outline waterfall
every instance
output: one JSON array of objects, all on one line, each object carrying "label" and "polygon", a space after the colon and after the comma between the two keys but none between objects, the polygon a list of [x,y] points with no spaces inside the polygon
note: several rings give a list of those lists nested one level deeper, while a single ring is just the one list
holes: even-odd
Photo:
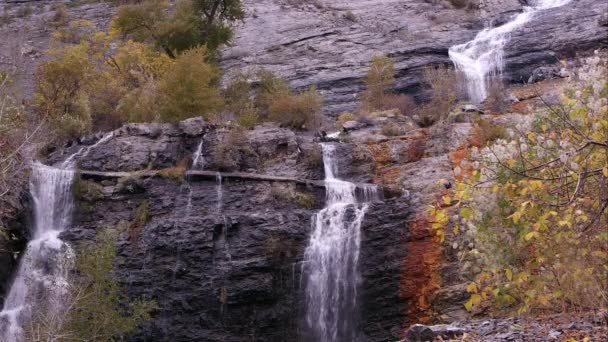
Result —
[{"label": "waterfall", "polygon": [[67,244],[61,241],[58,236],[71,222],[73,204],[72,199],[72,185],[75,173],[71,170],[59,169],[35,163],[32,168],[32,173],[30,181],[30,189],[34,204],[34,225],[31,239],[26,248],[0,315],[0,340],[4,342],[15,342],[24,341],[24,327],[35,313],[43,313],[47,315],[55,315],[59,313],[68,291],[67,277],[73,257],[73,253]]},{"label": "waterfall", "polygon": [[195,170],[200,170],[204,169],[205,163],[205,162],[204,158],[202,154],[204,143],[204,139],[201,139],[201,140],[196,149],[193,155],[192,169]]},{"label": "waterfall", "polygon": [[[203,156],[204,136],[199,143],[197,147],[192,156],[192,164],[190,170],[203,170],[205,165],[205,161]],[[185,218],[189,218],[191,213],[192,207],[192,196],[193,194],[192,187],[190,184],[190,179],[186,178],[186,183],[185,185],[187,193],[186,216]]]},{"label": "waterfall", "polygon": [[535,13],[540,11],[565,5],[572,0],[537,0],[532,7],[524,7],[523,12],[517,15],[510,21],[500,26],[492,28],[487,28],[479,32],[473,40],[459,45],[452,46],[449,50],[449,56],[456,68],[464,74],[466,80],[468,96],[472,102],[479,104],[488,96],[489,81],[495,76],[501,77],[504,65],[503,57],[504,55],[504,48],[510,38],[510,33],[521,27],[532,19]]},{"label": "waterfall", "polygon": [[357,201],[357,188],[355,184],[336,178],[338,167],[335,159],[336,145],[322,144],[326,190],[326,207],[312,217],[312,232],[304,257],[304,267],[306,275],[305,286],[305,300],[306,322],[311,341],[325,342],[336,341],[355,341],[357,337],[356,329],[357,286],[359,281],[358,264],[360,244],[361,226],[368,204],[376,195],[375,187],[371,186],[365,188],[362,193],[363,203]]},{"label": "waterfall", "polygon": [[91,150],[104,143],[108,141],[114,137],[114,132],[110,132],[106,134],[94,144],[86,147],[82,147],[75,153],[69,156],[62,164],[62,168],[69,168],[74,165],[74,160],[78,155],[82,158],[88,155]]}]

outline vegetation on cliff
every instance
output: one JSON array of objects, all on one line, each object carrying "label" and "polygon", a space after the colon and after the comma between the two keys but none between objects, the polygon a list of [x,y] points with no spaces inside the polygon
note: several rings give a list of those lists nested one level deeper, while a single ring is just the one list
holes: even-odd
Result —
[{"label": "vegetation on cliff", "polygon": [[444,195],[442,204],[431,209],[439,235],[444,236],[448,225],[456,235],[464,231],[474,239],[476,248],[468,252],[478,257],[484,270],[466,287],[471,296],[465,307],[470,310],[484,310],[491,304],[500,309],[516,308],[519,313],[527,312],[600,309],[608,306],[608,282],[607,278],[608,244],[608,92],[606,73],[608,60],[604,54],[596,54],[576,74],[559,105],[547,105],[546,109],[510,128],[510,138],[498,140],[472,152],[469,170],[460,170],[463,177],[454,187],[453,195]]}]

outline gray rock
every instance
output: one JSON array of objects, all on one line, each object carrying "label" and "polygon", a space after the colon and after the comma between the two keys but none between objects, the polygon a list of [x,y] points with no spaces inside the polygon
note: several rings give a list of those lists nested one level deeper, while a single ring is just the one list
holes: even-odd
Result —
[{"label": "gray rock", "polygon": [[363,125],[361,122],[352,120],[350,121],[348,121],[342,124],[342,128],[346,131],[353,131],[361,128]]},{"label": "gray rock", "polygon": [[[327,114],[336,115],[341,111],[357,109],[356,95],[364,89],[362,80],[374,55],[385,53],[395,61],[397,81],[396,90],[414,95],[419,99],[425,99],[428,93],[421,84],[423,68],[428,65],[451,64],[447,53],[450,46],[471,40],[484,26],[485,21],[501,24],[523,9],[517,0],[487,0],[481,2],[480,10],[469,18],[463,10],[452,9],[419,1],[405,3],[390,1],[357,1],[335,0],[330,8],[296,8],[274,0],[255,1],[247,0],[244,3],[250,14],[242,26],[237,29],[234,46],[226,49],[220,65],[229,72],[244,67],[263,67],[274,71],[288,79],[292,87],[302,89],[315,84],[323,94]],[[597,0],[581,0],[572,2],[562,7],[544,11],[514,33],[505,48],[505,64],[504,77],[507,82],[517,83],[526,82],[538,67],[557,64],[560,59],[571,57],[571,50],[584,54],[607,44],[606,38],[608,29],[603,23],[605,8]],[[357,24],[343,19],[341,13],[349,9],[358,19]],[[244,57],[231,51],[249,51],[249,56]]]},{"label": "gray rock", "polygon": [[483,114],[483,110],[482,112],[476,105],[472,104],[466,104],[461,107],[461,109],[463,112],[472,113],[476,113]]}]

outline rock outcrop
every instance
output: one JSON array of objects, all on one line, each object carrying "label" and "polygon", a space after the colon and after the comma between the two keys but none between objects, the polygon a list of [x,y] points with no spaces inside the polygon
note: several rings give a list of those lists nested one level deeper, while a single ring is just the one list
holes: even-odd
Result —
[{"label": "rock outcrop", "polygon": [[[448,2],[415,0],[405,1],[319,1],[303,2],[296,5],[292,1],[270,0],[257,1],[245,0],[248,16],[242,26],[238,28],[234,45],[224,52],[221,65],[230,74],[235,68],[260,67],[269,69],[288,79],[293,87],[302,88],[314,85],[323,92],[327,114],[333,115],[356,107],[357,95],[363,88],[362,80],[374,55],[385,53],[395,61],[397,73],[397,91],[414,94],[420,100],[426,98],[421,76],[424,66],[449,63],[448,47],[471,40],[487,23],[500,24],[523,8],[519,0],[490,0],[480,1],[479,9],[455,9]],[[513,83],[527,82],[535,69],[544,66],[557,64],[559,60],[571,58],[576,54],[586,54],[599,47],[608,45],[608,30],[604,5],[594,0],[575,0],[562,7],[544,11],[515,33],[505,47],[505,79]]]},{"label": "rock outcrop", "polygon": [[[270,125],[258,126],[255,130],[242,132],[248,148],[247,154],[254,162],[241,164],[230,172],[217,173],[218,144],[227,144],[228,129],[211,125],[199,120],[190,120],[176,125],[127,125],[112,133],[112,138],[97,135],[52,153],[48,158],[48,163],[57,163],[80,151],[74,158],[82,170],[76,187],[77,211],[72,227],[63,232],[63,238],[75,245],[91,240],[101,228],[122,229],[118,246],[117,273],[126,285],[130,296],[157,300],[159,309],[131,340],[136,341],[289,341],[298,339],[303,307],[301,278],[303,254],[308,242],[311,218],[325,203],[322,162],[312,160],[319,145],[313,136]],[[401,294],[402,261],[407,253],[404,245],[410,238],[407,222],[411,214],[408,197],[389,196],[384,201],[371,204],[362,225],[360,267],[362,278],[360,289],[361,331],[369,341],[398,340],[401,336],[405,320],[407,301]],[[364,145],[342,144],[339,148],[340,177],[358,182],[370,182],[373,171],[373,158]],[[180,164],[189,161],[202,138],[205,170],[187,172]],[[143,207],[147,210],[145,224],[133,225],[135,213]],[[312,197],[310,202],[295,201],[289,195],[296,192]]]}]

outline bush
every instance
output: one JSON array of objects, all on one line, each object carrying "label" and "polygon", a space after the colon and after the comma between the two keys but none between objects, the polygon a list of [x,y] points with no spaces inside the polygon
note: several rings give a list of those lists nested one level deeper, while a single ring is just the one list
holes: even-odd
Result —
[{"label": "bush", "polygon": [[380,109],[384,107],[387,96],[390,90],[394,85],[395,81],[394,76],[395,72],[394,63],[391,59],[384,55],[381,55],[373,57],[370,68],[364,81],[367,89],[363,94],[362,103],[364,111],[371,111]]},{"label": "bush", "polygon": [[348,122],[349,121],[355,121],[359,118],[356,115],[350,112],[342,112],[338,117],[336,121],[336,128],[341,129],[344,123]]},{"label": "bush", "polygon": [[223,137],[221,141],[213,147],[212,155],[215,166],[221,171],[233,171],[242,169],[244,166],[248,165],[248,160],[257,158],[257,155],[247,139],[245,130],[240,129],[234,129]]},{"label": "bush", "polygon": [[353,22],[357,22],[358,20],[356,16],[353,12],[349,10],[344,14],[344,18],[348,20]]},{"label": "bush", "polygon": [[244,128],[251,129],[257,124],[260,118],[259,111],[255,104],[254,98],[252,92],[252,86],[249,80],[251,76],[250,73],[241,71],[234,74],[229,81],[223,94],[227,109],[235,114],[237,123]]},{"label": "bush", "polygon": [[484,103],[486,107],[495,112],[503,112],[509,108],[510,102],[506,95],[508,91],[505,88],[500,78],[496,78],[491,81],[488,90],[488,95],[485,100]]},{"label": "bush", "polygon": [[499,139],[506,139],[508,136],[505,127],[501,125],[497,124],[493,124],[490,120],[486,120],[482,118],[475,119],[472,131],[470,135],[469,143],[474,146],[478,147],[482,147]]},{"label": "bush", "polygon": [[268,116],[269,108],[273,101],[278,97],[290,95],[291,91],[284,80],[276,76],[273,72],[263,69],[257,72],[258,82],[258,90],[257,95],[255,98],[255,105],[266,117]]},{"label": "bush", "polygon": [[[459,223],[468,230],[466,239],[473,238],[475,249],[462,252],[460,259],[476,259],[482,269],[467,288],[471,298],[464,306],[469,310],[478,311],[493,307],[500,310],[516,309],[518,313],[581,310],[602,310],[608,306],[608,283],[606,279],[606,264],[608,257],[607,212],[608,142],[608,83],[605,76],[608,56],[598,55],[586,60],[587,64],[569,81],[572,88],[565,91],[563,104],[539,112],[535,121],[522,120],[514,127],[511,141],[499,139],[491,146],[475,150],[470,159],[472,172],[454,185],[453,201],[449,196],[443,200],[453,204],[458,210],[452,224]],[[447,224],[449,215],[444,209],[436,210],[435,218],[443,218],[443,224]],[[443,236],[441,223],[437,234]],[[458,225],[452,231],[458,232]]]},{"label": "bush", "polygon": [[179,0],[173,10],[168,10],[167,2],[155,0],[134,4],[121,6],[111,24],[111,34],[119,34],[140,42],[150,41],[166,52],[169,56],[173,57],[187,50],[205,45],[214,52],[220,46],[229,42],[232,38],[232,30],[230,26],[233,22],[244,19],[244,13],[240,0],[226,0],[201,1]]},{"label": "bush", "polygon": [[69,19],[69,14],[66,6],[62,4],[59,4],[54,6],[54,12],[52,17],[50,21],[51,26],[56,29],[57,29],[64,26],[68,23]]},{"label": "bush", "polygon": [[401,115],[408,116],[413,116],[416,112],[416,104],[412,97],[408,95],[402,94],[386,94],[385,98],[381,108],[377,108],[381,110],[386,110],[397,109]]},{"label": "bush", "polygon": [[459,78],[453,69],[443,66],[437,67],[426,67],[424,70],[424,78],[425,82],[431,91],[431,96],[430,101],[422,106],[418,112],[418,124],[424,127],[428,127],[445,119],[456,104],[461,92],[459,82]]},{"label": "bush", "polygon": [[270,104],[268,109],[269,119],[280,123],[281,125],[297,129],[316,129],[320,124],[320,112],[322,105],[322,99],[314,86],[301,93],[297,94],[284,94],[278,93]]},{"label": "bush", "polygon": [[86,89],[90,84],[93,73],[93,66],[87,55],[87,45],[79,45],[51,51],[52,60],[39,64],[35,77],[35,103],[42,116],[47,118],[60,137],[67,139],[76,137],[90,131],[91,125],[91,118],[88,106],[88,100],[86,96]]},{"label": "bush", "polygon": [[381,130],[382,134],[386,136],[398,136],[403,134],[403,131],[396,122],[387,122],[382,125]]},{"label": "bush", "polygon": [[315,202],[315,198],[313,194],[296,191],[295,187],[289,186],[278,186],[274,185],[271,190],[271,197],[276,201],[282,203],[288,202],[293,203],[301,207],[306,209],[310,209],[314,208]]},{"label": "bush", "polygon": [[189,50],[178,56],[173,67],[163,77],[160,81],[158,90],[161,98],[160,119],[164,122],[177,122],[192,117],[203,116],[209,120],[224,104],[217,87],[220,76],[219,70],[206,62],[207,56],[207,49],[203,47]]},{"label": "bush", "polygon": [[151,318],[150,313],[156,309],[156,302],[142,299],[130,300],[125,296],[125,290],[117,278],[113,270],[113,266],[117,255],[115,235],[106,229],[97,234],[95,243],[81,247],[76,255],[75,265],[77,271],[69,282],[67,301],[64,310],[60,313],[62,317],[56,317],[56,311],[60,308],[37,309],[32,321],[25,327],[26,339],[30,341],[62,341],[66,335],[72,340],[97,342],[111,341],[118,336],[127,335],[135,331],[139,324]]},{"label": "bush", "polygon": [[[76,20],[69,22],[66,26],[66,23],[56,23],[60,26],[54,33],[53,31],[52,37],[56,40],[63,43],[74,44],[78,44],[83,40],[92,41],[94,35],[97,31],[94,23],[88,20]],[[60,17],[56,20],[62,20]]]},{"label": "bush", "polygon": [[459,9],[467,7],[469,4],[470,0],[449,0],[449,1],[454,7]]}]

